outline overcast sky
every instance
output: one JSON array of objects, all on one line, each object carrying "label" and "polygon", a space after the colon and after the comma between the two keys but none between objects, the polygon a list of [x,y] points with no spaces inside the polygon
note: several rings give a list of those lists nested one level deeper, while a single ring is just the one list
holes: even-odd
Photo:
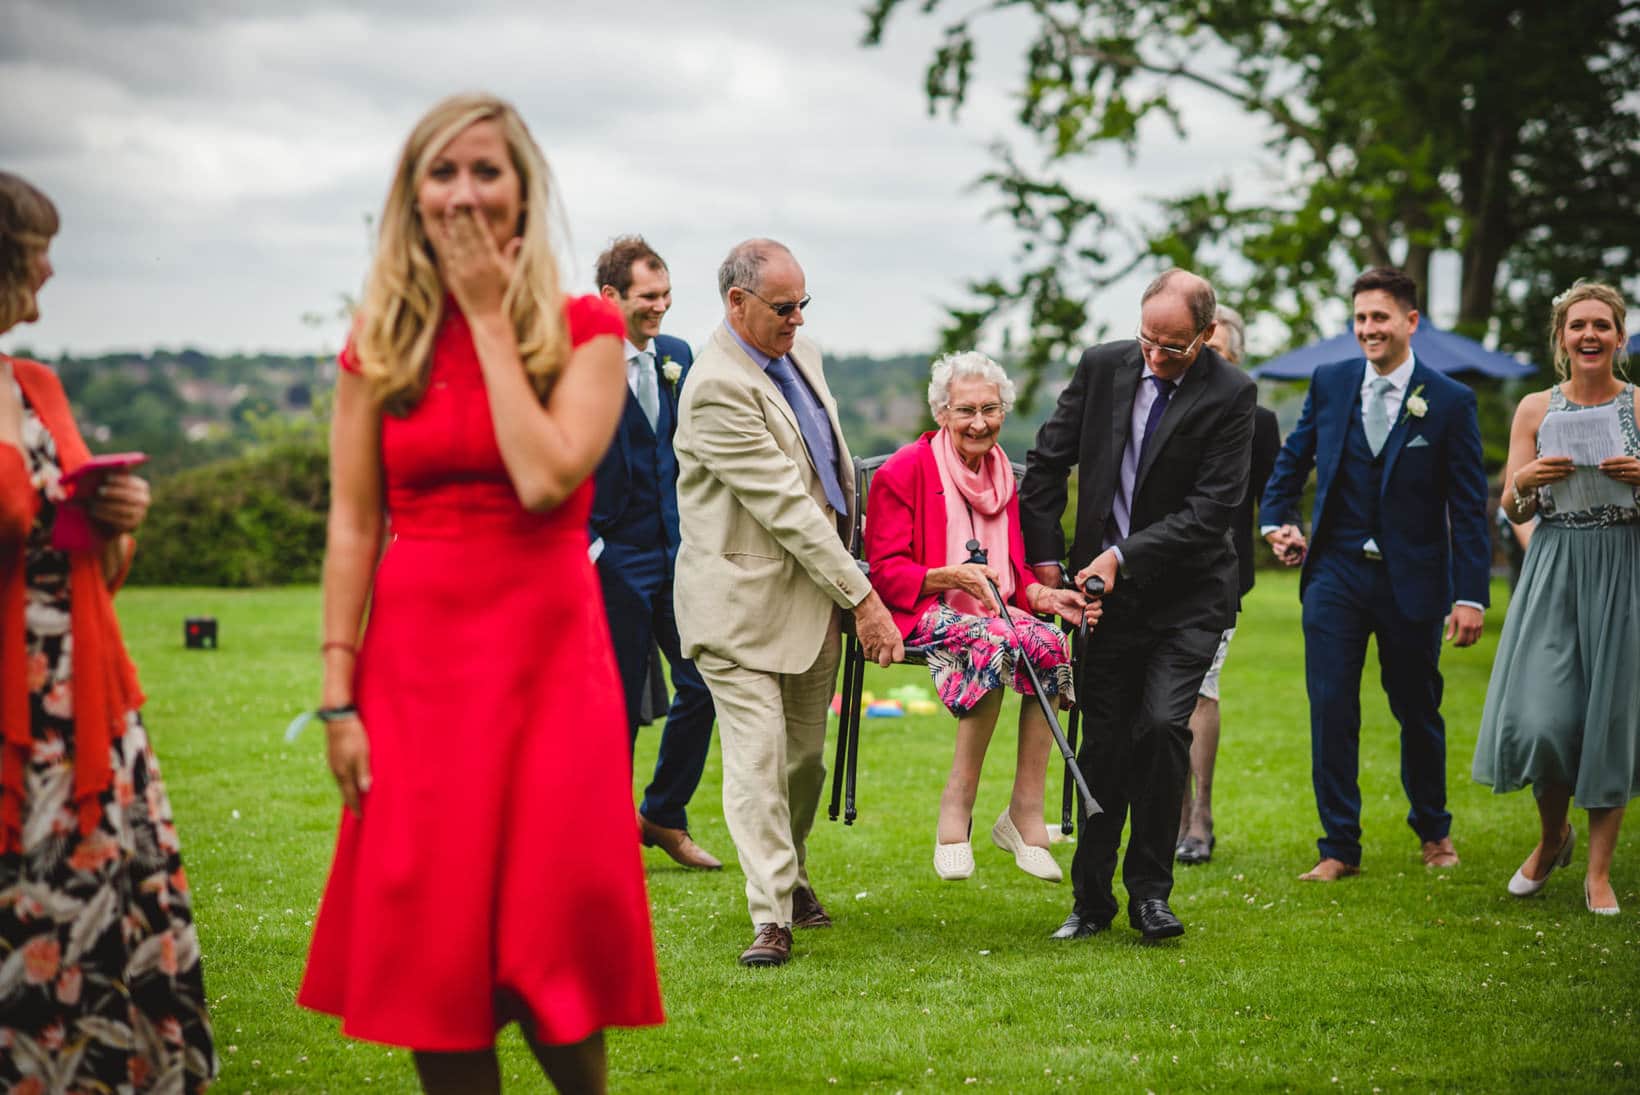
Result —
[{"label": "overcast sky", "polygon": [[[0,345],[46,355],[191,346],[214,351],[333,351],[345,326],[330,314],[361,285],[369,253],[365,219],[379,210],[398,149],[414,121],[438,98],[464,88],[494,91],[518,105],[553,167],[567,220],[566,281],[588,292],[595,255],[614,234],[642,232],[670,263],[676,299],[666,330],[697,343],[720,318],[714,271],[731,244],[750,235],[773,235],[794,248],[815,299],[807,331],[831,351],[924,351],[966,278],[1003,270],[1014,241],[1006,224],[983,218],[991,199],[970,184],[989,163],[985,146],[1012,131],[1007,90],[1017,82],[1023,36],[1017,23],[986,22],[978,87],[958,126],[927,114],[921,78],[940,20],[898,15],[882,48],[861,49],[858,4],[786,0],[631,0],[618,4],[498,0],[332,3],[291,0],[4,0],[0,15],[0,167],[25,175],[56,201],[64,223],[51,251],[57,276],[41,295],[42,321],[0,338]],[[1197,113],[1188,146],[1159,133],[1133,165],[1115,154],[1091,163],[1100,197],[1120,209],[1143,210],[1147,199],[1208,178],[1261,186],[1256,134],[1243,116]],[[1139,279],[1094,304],[1118,334],[1136,320]]]}]

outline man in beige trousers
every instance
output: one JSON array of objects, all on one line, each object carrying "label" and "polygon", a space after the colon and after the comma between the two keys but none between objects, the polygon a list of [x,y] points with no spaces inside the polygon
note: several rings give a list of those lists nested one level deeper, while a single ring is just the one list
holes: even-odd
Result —
[{"label": "man in beige trousers", "polygon": [[844,540],[853,503],[852,465],[815,346],[797,335],[808,302],[803,271],[787,248],[771,239],[751,239],[734,247],[718,271],[726,318],[695,359],[680,405],[674,445],[679,467],[678,498],[681,538],[675,573],[675,605],[684,656],[693,659],[713,696],[722,751],[724,812],[743,872],[755,939],[738,960],[749,966],[781,965],[791,957],[791,927],[827,927],[831,922],[808,880],[805,847],[824,781],[823,746],[839,654],[839,608],[851,610],[866,653],[883,665],[903,659],[903,644],[888,611],[857,566]]}]

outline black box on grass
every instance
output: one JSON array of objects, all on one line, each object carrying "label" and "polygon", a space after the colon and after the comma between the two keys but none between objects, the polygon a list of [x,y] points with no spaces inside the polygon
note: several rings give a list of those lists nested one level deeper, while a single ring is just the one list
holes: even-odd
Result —
[{"label": "black box on grass", "polygon": [[214,616],[186,617],[184,631],[185,647],[191,649],[216,649],[218,645],[218,623]]}]

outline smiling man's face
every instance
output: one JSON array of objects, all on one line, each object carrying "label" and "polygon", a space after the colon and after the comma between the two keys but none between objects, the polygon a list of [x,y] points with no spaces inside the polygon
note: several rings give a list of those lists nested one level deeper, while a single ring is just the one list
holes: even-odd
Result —
[{"label": "smiling man's face", "polygon": [[1354,297],[1354,333],[1367,359],[1379,373],[1388,373],[1404,361],[1409,351],[1410,337],[1418,326],[1419,312],[1406,309],[1386,290],[1373,289],[1360,292]]}]

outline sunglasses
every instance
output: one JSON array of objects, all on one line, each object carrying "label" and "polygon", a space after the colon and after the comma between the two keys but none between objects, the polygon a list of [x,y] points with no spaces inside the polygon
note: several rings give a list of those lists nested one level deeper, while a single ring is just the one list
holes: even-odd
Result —
[{"label": "sunglasses", "polygon": [[783,319],[789,317],[793,312],[805,309],[811,303],[812,295],[804,295],[800,300],[793,302],[785,302],[778,304],[769,301],[756,292],[745,287],[736,287],[756,298],[772,310],[776,316]]}]

